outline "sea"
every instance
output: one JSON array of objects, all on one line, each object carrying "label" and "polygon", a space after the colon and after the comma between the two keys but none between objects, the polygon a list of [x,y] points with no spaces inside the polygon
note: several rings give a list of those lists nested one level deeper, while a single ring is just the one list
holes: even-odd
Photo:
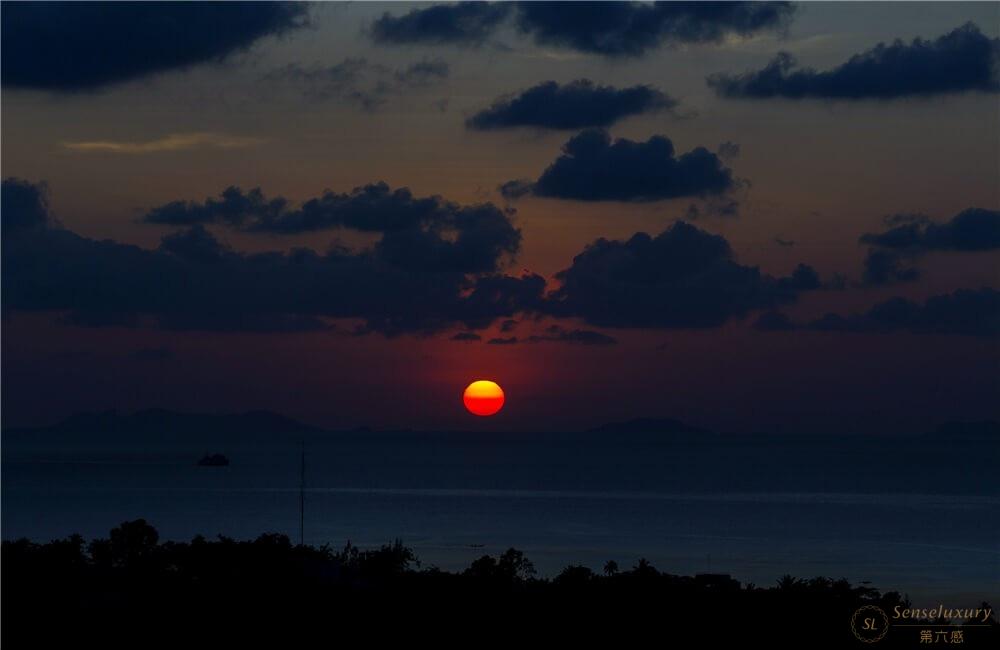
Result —
[{"label": "sea", "polygon": [[[770,586],[783,576],[837,578],[907,595],[915,605],[978,606],[983,600],[1000,605],[1000,446],[995,440],[958,441],[931,437],[730,435],[705,440],[665,435],[447,432],[369,432],[214,436],[202,430],[159,435],[61,436],[22,434],[2,437],[0,536],[7,540],[25,537],[41,542],[78,533],[89,539],[104,536],[122,521],[144,518],[158,530],[161,540],[188,540],[197,535],[250,539],[270,531],[315,545],[377,547],[398,539],[413,549],[423,566],[459,571],[479,557],[517,547],[533,562],[540,577],[552,577],[568,565],[583,565],[599,572],[610,559],[626,570],[644,558],[659,570],[676,574],[725,573],[745,583]],[[205,453],[223,453],[231,463],[221,468],[197,465]]]}]

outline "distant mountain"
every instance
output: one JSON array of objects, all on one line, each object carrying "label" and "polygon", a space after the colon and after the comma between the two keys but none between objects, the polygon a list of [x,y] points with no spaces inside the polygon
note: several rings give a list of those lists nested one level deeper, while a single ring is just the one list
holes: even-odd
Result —
[{"label": "distant mountain", "polygon": [[674,419],[664,418],[639,418],[626,421],[606,424],[589,430],[590,433],[639,434],[678,436],[679,435],[695,437],[715,437],[715,433],[709,430],[691,425]]},{"label": "distant mountain", "polygon": [[1000,442],[1000,422],[989,420],[982,421],[956,421],[944,423],[925,436],[944,440],[967,441],[991,441]]},{"label": "distant mountain", "polygon": [[39,436],[51,434],[74,434],[81,433],[111,435],[122,434],[138,437],[150,434],[170,434],[182,432],[203,432],[215,434],[227,434],[250,435],[274,433],[287,434],[299,434],[318,433],[323,430],[268,411],[252,411],[240,414],[201,414],[183,413],[161,409],[145,409],[130,415],[123,415],[113,411],[76,414],[54,425],[39,428],[8,430],[5,434],[29,433]]}]

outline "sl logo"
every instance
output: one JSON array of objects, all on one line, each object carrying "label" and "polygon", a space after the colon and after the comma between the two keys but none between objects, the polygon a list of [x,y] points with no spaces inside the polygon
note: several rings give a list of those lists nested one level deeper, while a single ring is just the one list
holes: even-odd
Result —
[{"label": "sl logo", "polygon": [[888,631],[888,617],[878,606],[868,605],[860,608],[854,613],[851,619],[851,629],[856,638],[865,643],[874,643],[881,640]]}]

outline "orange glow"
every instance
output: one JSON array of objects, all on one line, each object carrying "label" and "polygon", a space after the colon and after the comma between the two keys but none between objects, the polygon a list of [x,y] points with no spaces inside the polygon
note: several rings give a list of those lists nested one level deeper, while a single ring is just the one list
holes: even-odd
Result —
[{"label": "orange glow", "polygon": [[495,414],[503,407],[505,399],[503,390],[495,382],[487,380],[478,380],[471,383],[465,390],[463,396],[463,401],[468,411],[478,416],[490,416]]}]

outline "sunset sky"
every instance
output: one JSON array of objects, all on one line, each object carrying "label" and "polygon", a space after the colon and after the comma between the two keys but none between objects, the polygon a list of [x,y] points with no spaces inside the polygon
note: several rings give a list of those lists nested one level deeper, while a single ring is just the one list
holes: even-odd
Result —
[{"label": "sunset sky", "polygon": [[[577,429],[638,417],[670,417],[708,428],[740,432],[922,432],[948,420],[1000,419],[1000,3],[616,4],[113,4],[4,4],[2,16],[3,425],[44,425],[78,412],[158,407],[203,413],[267,409],[328,428]],[[507,399],[500,415],[477,420],[462,407],[462,390],[474,378],[498,381]]]}]

